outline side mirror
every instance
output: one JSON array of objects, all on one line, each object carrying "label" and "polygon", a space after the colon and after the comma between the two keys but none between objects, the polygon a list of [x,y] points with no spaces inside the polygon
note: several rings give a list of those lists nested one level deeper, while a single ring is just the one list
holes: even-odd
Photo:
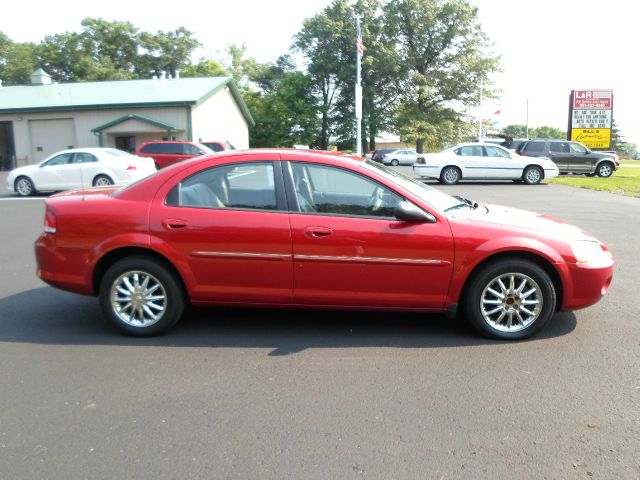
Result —
[{"label": "side mirror", "polygon": [[412,203],[407,201],[402,201],[395,207],[395,218],[402,221],[412,222],[435,223],[437,218],[419,208]]}]

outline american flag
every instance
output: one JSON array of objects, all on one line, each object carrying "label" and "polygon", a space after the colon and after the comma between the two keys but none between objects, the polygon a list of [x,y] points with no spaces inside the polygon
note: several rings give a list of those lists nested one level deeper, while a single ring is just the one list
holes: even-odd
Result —
[{"label": "american flag", "polygon": [[356,36],[356,40],[357,52],[360,57],[362,57],[364,53],[364,45],[363,41],[360,26],[358,22]]}]

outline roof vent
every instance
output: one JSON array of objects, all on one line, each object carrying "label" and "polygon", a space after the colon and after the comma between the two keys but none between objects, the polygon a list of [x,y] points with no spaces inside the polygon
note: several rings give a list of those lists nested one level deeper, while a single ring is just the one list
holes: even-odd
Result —
[{"label": "roof vent", "polygon": [[48,85],[52,83],[50,75],[45,72],[41,67],[31,74],[31,85]]}]

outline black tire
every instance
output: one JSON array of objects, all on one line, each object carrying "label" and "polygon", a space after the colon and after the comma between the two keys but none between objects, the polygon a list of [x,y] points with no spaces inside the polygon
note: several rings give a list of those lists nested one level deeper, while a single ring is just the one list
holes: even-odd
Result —
[{"label": "black tire", "polygon": [[461,177],[461,172],[457,167],[453,166],[447,166],[442,169],[440,176],[440,182],[448,185],[452,185],[456,184],[460,181]]},{"label": "black tire", "polygon": [[528,185],[535,185],[540,183],[544,177],[544,172],[540,167],[536,166],[528,166],[524,171],[522,177],[523,182]]},{"label": "black tire", "polygon": [[611,176],[613,174],[614,168],[612,163],[608,162],[603,162],[598,165],[596,170],[596,174],[600,177],[606,178]]},{"label": "black tire", "polygon": [[37,192],[33,183],[31,179],[25,176],[20,176],[15,180],[14,185],[14,190],[21,196],[25,197],[33,195]]},{"label": "black tire", "polygon": [[100,174],[102,175],[97,175],[94,179],[92,185],[95,186],[109,186],[114,184],[114,182],[109,176]]},{"label": "black tire", "polygon": [[[104,314],[117,329],[130,336],[143,337],[154,336],[164,333],[179,321],[185,309],[185,295],[181,284],[174,274],[158,261],[142,256],[132,256],[118,261],[109,268],[101,280],[99,290],[100,303]],[[130,290],[131,295],[123,294],[121,290]],[[158,319],[153,318],[152,313],[157,313]],[[139,308],[133,309],[137,300]]]},{"label": "black tire", "polygon": [[393,159],[393,161],[392,159],[390,163],[391,165],[392,166],[397,166],[399,165],[399,161],[397,159]]},{"label": "black tire", "polygon": [[[554,314],[556,305],[556,295],[555,288],[548,274],[536,264],[524,259],[511,258],[489,263],[473,274],[465,288],[462,300],[462,312],[473,328],[482,335],[491,338],[509,340],[518,340],[530,337],[541,329]],[[519,287],[524,289],[527,295],[518,292]],[[492,293],[494,292],[501,294],[502,298]],[[498,282],[499,278],[502,282],[502,287]]]}]

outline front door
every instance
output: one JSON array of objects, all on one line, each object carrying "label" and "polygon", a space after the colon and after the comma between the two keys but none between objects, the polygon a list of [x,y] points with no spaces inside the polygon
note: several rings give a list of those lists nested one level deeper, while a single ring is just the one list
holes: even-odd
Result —
[{"label": "front door", "polygon": [[384,307],[403,305],[408,308],[443,308],[452,273],[453,241],[449,227],[445,222],[425,223],[402,222],[394,218],[394,208],[403,199],[399,194],[369,178],[337,167],[310,163],[291,162],[291,177],[300,211],[291,213],[294,267],[294,303],[304,305],[335,306]]},{"label": "front door", "polygon": [[278,194],[282,190],[278,164],[257,155],[254,163],[225,164],[205,169],[177,183],[165,198],[156,199],[152,208],[150,220],[151,235],[162,243],[157,249],[170,248],[172,255],[177,257],[194,302],[235,302],[268,304],[290,302],[292,293],[292,266],[290,226],[283,195]]}]

